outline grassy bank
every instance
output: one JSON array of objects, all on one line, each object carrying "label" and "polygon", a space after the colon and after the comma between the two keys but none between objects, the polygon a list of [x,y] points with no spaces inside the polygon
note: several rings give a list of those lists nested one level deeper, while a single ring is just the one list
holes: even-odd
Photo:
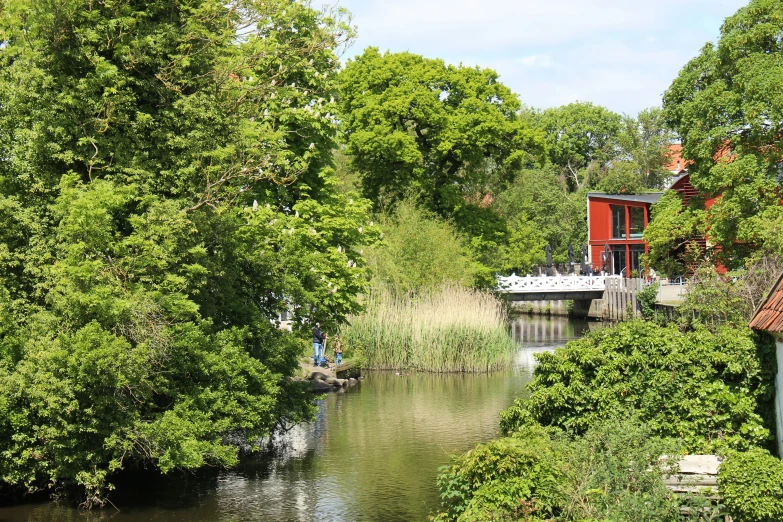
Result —
[{"label": "grassy bank", "polygon": [[351,318],[351,324],[342,330],[343,337],[350,350],[361,352],[366,362],[365,367],[377,369],[408,369],[437,372],[486,372],[508,367],[513,360],[514,344],[509,334],[503,304],[490,294],[457,287],[449,287],[412,298],[395,296],[387,292],[376,292],[368,298],[366,313]]}]

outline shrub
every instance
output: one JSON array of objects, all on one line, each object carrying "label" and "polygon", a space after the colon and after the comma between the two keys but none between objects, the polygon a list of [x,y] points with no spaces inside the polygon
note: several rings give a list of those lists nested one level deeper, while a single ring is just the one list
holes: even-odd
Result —
[{"label": "shrub", "polygon": [[534,505],[528,508],[541,514],[552,515],[555,507],[563,502],[557,498],[557,485],[561,478],[554,466],[555,459],[554,448],[548,434],[542,429],[527,429],[524,437],[496,439],[486,444],[481,444],[455,459],[453,465],[441,467],[437,481],[442,499],[442,511],[435,520],[479,520],[485,518],[496,520],[517,513],[524,501],[535,499]]},{"label": "shrub", "polygon": [[583,433],[598,421],[617,414],[636,414],[659,436],[681,438],[689,452],[712,452],[719,448],[746,449],[753,445],[771,444],[773,440],[773,381],[776,369],[773,344],[764,337],[759,337],[746,328],[734,329],[725,328],[714,334],[702,329],[684,334],[673,325],[662,327],[651,322],[633,321],[592,333],[550,353],[538,354],[529,400],[517,400],[513,406],[501,414],[501,431],[508,434],[531,422],[558,427],[577,434]]},{"label": "shrub", "polygon": [[657,297],[659,286],[658,282],[653,284],[647,285],[637,294],[637,298],[640,306],[641,316],[646,320],[652,320],[655,316],[655,304]]},{"label": "shrub", "polygon": [[719,468],[719,489],[724,499],[726,506],[736,522],[770,522],[783,520],[783,462],[761,448],[752,448],[746,452],[731,452]]},{"label": "shrub", "polygon": [[570,521],[603,520],[643,522],[679,521],[679,501],[665,486],[662,478],[667,461],[661,459],[662,455],[675,455],[679,451],[676,442],[654,437],[646,426],[632,419],[614,419],[598,424],[582,437],[570,438],[559,430],[533,425],[525,427],[511,437],[502,438],[483,444],[455,459],[453,465],[442,467],[438,480],[443,510],[434,518],[438,521],[519,520],[553,520]]},{"label": "shrub", "polygon": [[409,369],[438,372],[491,371],[507,367],[511,364],[515,345],[508,332],[505,310],[502,303],[491,294],[458,287],[448,287],[440,290],[427,292],[416,297],[398,296],[386,291],[378,290],[368,297],[366,313],[350,318],[350,325],[342,329],[341,333],[347,348],[347,356],[358,351],[362,353],[368,368],[381,369]]}]

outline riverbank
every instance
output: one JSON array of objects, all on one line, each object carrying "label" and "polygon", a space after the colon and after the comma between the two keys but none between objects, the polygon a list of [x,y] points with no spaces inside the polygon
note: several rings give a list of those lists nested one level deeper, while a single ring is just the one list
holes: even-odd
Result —
[{"label": "riverbank", "polygon": [[[435,480],[440,466],[450,463],[450,455],[459,454],[494,437],[498,429],[498,414],[520,396],[526,396],[525,385],[531,380],[537,352],[548,351],[579,335],[590,326],[585,323],[527,316],[513,319],[511,331],[517,347],[512,368],[489,374],[447,374],[364,371],[361,384],[318,395],[316,419],[290,430],[273,453],[246,458],[237,467],[200,474],[166,475],[147,473],[120,480],[110,499],[120,508],[90,512],[90,519],[117,522],[141,522],[162,519],[172,522],[231,522],[247,520],[354,520],[423,521],[439,507],[439,495]],[[84,517],[79,510],[47,501],[0,508],[2,522],[75,521]],[[302,379],[316,369],[305,359]]]}]

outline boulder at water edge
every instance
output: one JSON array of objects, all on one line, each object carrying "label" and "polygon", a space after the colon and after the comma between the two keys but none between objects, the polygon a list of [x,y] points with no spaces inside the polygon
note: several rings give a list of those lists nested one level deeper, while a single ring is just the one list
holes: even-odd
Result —
[{"label": "boulder at water edge", "polygon": [[322,380],[318,379],[312,379],[312,392],[327,392],[331,390],[333,386],[331,386]]}]

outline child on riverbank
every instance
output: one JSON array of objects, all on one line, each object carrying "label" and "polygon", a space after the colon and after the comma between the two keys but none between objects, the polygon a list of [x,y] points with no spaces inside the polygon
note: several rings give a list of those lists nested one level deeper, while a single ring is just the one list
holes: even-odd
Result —
[{"label": "child on riverbank", "polygon": [[335,358],[335,364],[338,365],[342,362],[343,349],[343,345],[340,339],[339,335],[335,335],[334,340],[332,341]]}]

